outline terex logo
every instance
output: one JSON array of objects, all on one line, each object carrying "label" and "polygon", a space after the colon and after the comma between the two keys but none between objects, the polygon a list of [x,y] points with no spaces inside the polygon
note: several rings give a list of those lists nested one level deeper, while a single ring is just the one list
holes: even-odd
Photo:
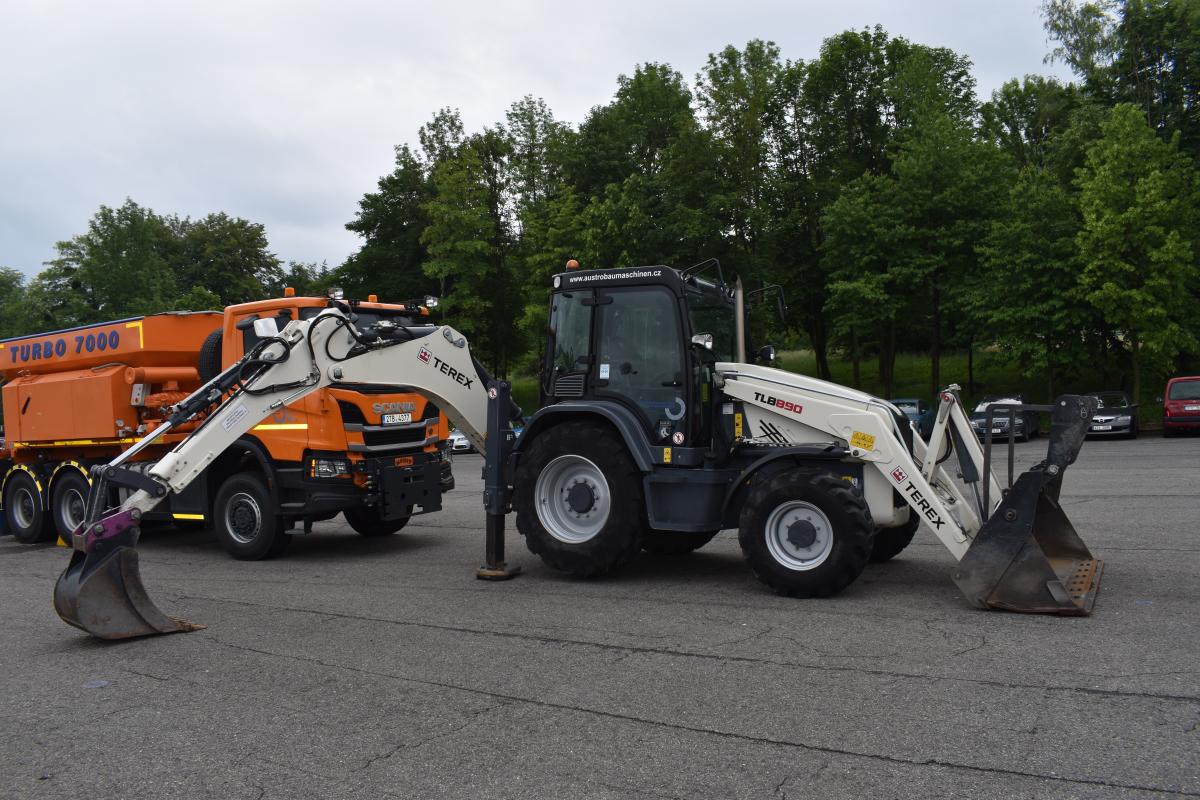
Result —
[{"label": "terex logo", "polygon": [[897,466],[891,473],[892,476],[897,483],[902,483],[908,479],[907,473],[901,468]]},{"label": "terex logo", "polygon": [[428,364],[432,357],[431,351],[426,347],[422,346],[419,350],[417,355],[418,359],[424,363]]},{"label": "terex logo", "polygon": [[802,405],[770,396],[767,396],[758,392],[754,392],[755,401],[800,415],[803,409]]},{"label": "terex logo", "polygon": [[910,480],[904,489],[917,508],[925,517],[935,530],[943,526],[944,521],[931,505],[923,496]]},{"label": "terex logo", "polygon": [[437,369],[468,389],[472,388],[473,380],[436,356],[432,358]]}]

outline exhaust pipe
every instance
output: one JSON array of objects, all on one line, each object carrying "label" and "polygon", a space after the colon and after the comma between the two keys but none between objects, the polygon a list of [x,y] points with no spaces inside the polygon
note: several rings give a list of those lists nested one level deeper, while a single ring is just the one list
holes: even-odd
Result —
[{"label": "exhaust pipe", "polygon": [[1084,616],[1092,612],[1099,586],[1104,563],[1093,556],[1072,525],[1059,503],[1063,473],[1076,459],[1097,404],[1095,398],[1072,395],[1059,396],[1051,410],[1052,422],[1047,459],[1019,476],[975,538],[953,574],[955,582],[974,606],[1030,613]]}]

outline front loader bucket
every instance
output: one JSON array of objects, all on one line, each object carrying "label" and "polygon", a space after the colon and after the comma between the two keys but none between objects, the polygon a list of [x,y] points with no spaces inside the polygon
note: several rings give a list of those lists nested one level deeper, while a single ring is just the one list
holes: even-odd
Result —
[{"label": "front loader bucket", "polygon": [[1040,464],[1019,476],[991,517],[984,524],[953,574],[955,582],[974,605],[1020,612],[1083,616],[1091,613],[1099,587],[1103,563],[1092,555],[1058,503],[1063,474],[1078,454],[1095,408],[1095,398],[1065,395],[1054,401],[1048,457]]},{"label": "front loader bucket", "polygon": [[[106,537],[92,540],[86,553],[78,544],[69,564],[57,581],[54,592],[54,608],[65,622],[101,639],[123,639],[150,635],[198,630],[204,626],[166,616],[150,600],[141,579],[135,546],[139,528],[132,526]],[[77,532],[75,539],[80,543],[84,537]]]}]

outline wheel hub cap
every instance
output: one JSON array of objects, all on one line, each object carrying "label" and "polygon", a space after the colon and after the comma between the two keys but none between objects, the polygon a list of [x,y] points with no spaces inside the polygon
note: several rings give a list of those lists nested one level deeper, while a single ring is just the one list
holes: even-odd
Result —
[{"label": "wheel hub cap", "polygon": [[788,527],[787,538],[788,542],[796,549],[801,550],[811,547],[817,541],[817,532],[815,527],[811,523],[806,520],[797,520]]},{"label": "wheel hub cap", "polygon": [[595,504],[595,495],[591,487],[587,484],[581,481],[572,485],[568,491],[567,496],[567,502],[571,510],[578,514],[583,514],[590,510]]},{"label": "wheel hub cap", "polygon": [[826,560],[833,548],[834,538],[833,526],[822,510],[812,503],[797,500],[785,502],[776,507],[767,520],[764,533],[768,549],[773,559],[783,567],[796,571],[805,571],[816,568]]},{"label": "wheel hub cap", "polygon": [[538,475],[534,491],[538,517],[543,528],[555,539],[568,544],[580,544],[594,538],[606,525],[611,505],[611,497],[607,480],[598,466],[585,457],[572,454],[557,457],[548,463]]}]

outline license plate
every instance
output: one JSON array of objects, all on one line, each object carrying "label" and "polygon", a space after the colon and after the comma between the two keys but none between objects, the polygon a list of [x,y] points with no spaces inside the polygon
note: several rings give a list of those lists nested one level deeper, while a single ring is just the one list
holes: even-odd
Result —
[{"label": "license plate", "polygon": [[382,418],[382,424],[387,425],[411,423],[412,419],[412,413],[392,413],[390,414],[384,414]]},{"label": "license plate", "polygon": [[1001,434],[1006,433],[1006,429],[997,428],[992,429],[992,434]]},{"label": "license plate", "polygon": [[1100,431],[1109,431],[1113,429],[1113,425],[1094,425],[1091,430]]},{"label": "license plate", "polygon": [[1200,411],[1200,405],[1188,405],[1184,406],[1184,411]]}]

